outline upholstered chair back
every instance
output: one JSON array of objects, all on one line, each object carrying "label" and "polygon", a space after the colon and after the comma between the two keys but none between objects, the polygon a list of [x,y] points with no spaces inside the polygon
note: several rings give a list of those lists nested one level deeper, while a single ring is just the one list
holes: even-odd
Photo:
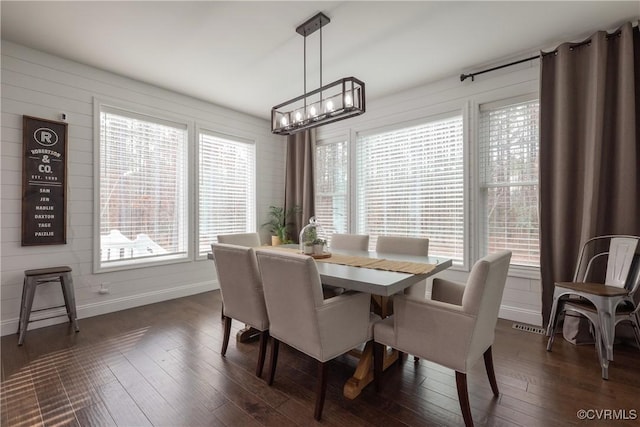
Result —
[{"label": "upholstered chair back", "polygon": [[254,250],[249,247],[219,243],[211,245],[222,295],[225,315],[229,317],[249,324],[260,330],[269,329],[269,321],[264,300],[263,288]]},{"label": "upholstered chair back", "polygon": [[256,251],[264,286],[265,299],[271,324],[270,329],[271,336],[282,341],[322,362],[327,361],[349,350],[370,338],[369,323],[369,313],[370,295],[364,293],[339,295],[335,297],[323,300],[321,280],[314,259],[307,256],[264,249]]},{"label": "upholstered chair back", "polygon": [[[429,238],[423,238],[403,237],[395,236],[378,236],[376,244],[376,252],[380,254],[388,253],[393,254],[421,256],[428,256],[429,244]],[[405,290],[405,294],[421,298],[426,298],[426,279],[413,285]]]},{"label": "upholstered chair back", "polygon": [[253,247],[257,247],[261,246],[261,241],[260,237],[258,233],[237,233],[233,234],[229,234],[217,235],[218,243],[238,245],[239,246]]},{"label": "upholstered chair back", "polygon": [[429,246],[429,238],[400,237],[398,236],[378,236],[376,244],[376,252],[407,255],[428,256]]},{"label": "upholstered chair back", "polygon": [[313,258],[301,255],[290,254],[284,255],[279,253],[262,251],[258,253],[260,261],[260,269],[265,285],[265,298],[271,321],[270,333],[273,337],[283,340],[304,353],[315,355],[320,353],[320,341],[318,321],[315,312],[317,307],[321,305],[323,300],[321,282]]},{"label": "upholstered chair back", "polygon": [[369,243],[369,235],[349,234],[344,234],[334,233],[331,237],[330,244],[330,248],[340,250],[367,251]]},{"label": "upholstered chair back", "polygon": [[467,358],[468,362],[475,362],[492,344],[494,340],[495,330],[511,257],[511,251],[504,251],[489,255],[477,261],[473,267],[466,284],[462,299],[462,308],[463,312],[476,316],[475,324],[471,339],[469,351]]}]

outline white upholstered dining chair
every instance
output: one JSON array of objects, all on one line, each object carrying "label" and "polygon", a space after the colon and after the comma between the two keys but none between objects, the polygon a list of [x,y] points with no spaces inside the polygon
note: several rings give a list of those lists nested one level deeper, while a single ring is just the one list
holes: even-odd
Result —
[{"label": "white upholstered dining chair", "polygon": [[[333,233],[331,237],[329,245],[330,249],[356,251],[368,251],[369,239],[369,235],[347,234]],[[325,299],[340,294],[344,292],[344,288],[336,287],[323,284]]]},{"label": "white upholstered dining chair", "polygon": [[[379,255],[384,253],[417,256],[428,256],[429,246],[429,238],[402,237],[398,236],[377,236],[376,251]],[[411,286],[405,290],[405,294],[425,298],[427,284],[425,280]]]},{"label": "white upholstered dining chair", "polygon": [[[419,238],[396,236],[378,236],[376,243],[376,252],[379,257],[384,257],[384,253],[393,254],[420,256],[428,256],[429,242],[429,238]],[[421,298],[426,298],[426,293],[427,281],[423,280],[405,289],[405,295],[410,295]],[[392,303],[392,297],[389,302],[380,301],[380,304],[385,304],[388,308]],[[419,358],[416,355],[413,360],[417,362]]]},{"label": "white upholstered dining chair", "polygon": [[239,246],[253,247],[257,247],[261,246],[261,241],[260,237],[258,233],[253,232],[251,233],[245,233],[223,234],[217,235],[218,243],[238,245]]},{"label": "white upholstered dining chair", "polygon": [[377,391],[381,389],[384,350],[386,345],[455,370],[458,395],[464,422],[467,427],[473,425],[467,386],[466,372],[483,356],[492,391],[496,397],[499,393],[494,372],[491,349],[494,338],[499,309],[507,276],[511,254],[508,250],[498,253],[489,255],[477,261],[470,272],[466,285],[435,278],[433,285],[432,300],[416,298],[408,295],[395,295],[394,300],[394,314],[388,318],[376,323],[374,327],[374,379]]},{"label": "white upholstered dining chair", "polygon": [[[218,243],[228,244],[249,247],[259,247],[261,243],[260,235],[255,232],[250,232],[248,233],[244,233],[222,234],[217,235]],[[221,317],[224,321],[224,302],[221,309]]]},{"label": "white upholstered dining chair", "polygon": [[369,313],[370,294],[349,292],[327,299],[323,299],[320,277],[314,259],[307,256],[264,249],[258,249],[256,253],[263,283],[266,305],[270,320],[271,350],[271,363],[268,384],[272,384],[274,380],[280,341],[317,360],[318,372],[317,393],[314,418],[320,420],[324,404],[327,381],[327,362],[365,342],[372,339],[372,322],[379,318]]},{"label": "white upholstered dining chair", "polygon": [[225,356],[229,340],[232,318],[240,321],[260,331],[259,352],[256,370],[256,375],[260,378],[263,369],[269,333],[269,320],[265,304],[262,283],[255,255],[254,248],[219,243],[211,245],[224,305],[223,317],[224,321],[224,334],[221,355]]},{"label": "white upholstered dining chair", "polygon": [[369,239],[369,235],[351,234],[346,234],[335,233],[331,235],[329,247],[333,249],[343,250],[362,251],[368,251]]}]

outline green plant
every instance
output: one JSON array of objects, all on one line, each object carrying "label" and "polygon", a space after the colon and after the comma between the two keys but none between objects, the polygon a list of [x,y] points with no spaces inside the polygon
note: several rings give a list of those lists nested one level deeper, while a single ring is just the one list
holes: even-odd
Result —
[{"label": "green plant", "polygon": [[313,244],[316,245],[324,245],[326,244],[326,240],[317,238],[313,240]]},{"label": "green plant", "polygon": [[272,234],[279,237],[282,243],[287,243],[291,242],[287,238],[288,229],[291,224],[290,218],[301,210],[299,207],[295,206],[285,210],[285,207],[271,206],[270,205],[268,213],[268,221],[261,226],[268,228]]},{"label": "green plant", "polygon": [[303,240],[306,244],[307,242],[313,244],[314,242],[317,238],[317,232],[316,227],[309,227],[305,229],[303,239]]}]

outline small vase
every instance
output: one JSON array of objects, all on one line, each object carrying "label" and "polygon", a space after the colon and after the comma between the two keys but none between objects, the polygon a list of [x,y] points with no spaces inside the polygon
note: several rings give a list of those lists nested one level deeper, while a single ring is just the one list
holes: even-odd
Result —
[{"label": "small vase", "polygon": [[279,236],[271,236],[271,242],[272,246],[278,246],[282,244],[282,242]]},{"label": "small vase", "polygon": [[313,253],[317,255],[319,255],[323,254],[323,251],[324,245],[320,244],[316,244],[314,245],[313,246]]},{"label": "small vase", "polygon": [[303,247],[303,253],[307,255],[311,255],[313,252],[313,245],[309,244],[305,244]]}]

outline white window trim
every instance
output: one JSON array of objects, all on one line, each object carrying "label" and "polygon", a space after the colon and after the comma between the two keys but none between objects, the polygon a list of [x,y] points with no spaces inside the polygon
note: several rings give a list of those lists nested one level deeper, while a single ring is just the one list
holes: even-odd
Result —
[{"label": "white window trim", "polygon": [[162,265],[191,262],[193,258],[193,221],[190,212],[194,202],[193,195],[193,173],[186,173],[187,185],[186,203],[187,207],[186,218],[187,222],[186,227],[187,238],[185,254],[171,254],[144,262],[132,263],[124,261],[121,263],[115,262],[108,267],[102,267],[100,257],[100,196],[101,192],[100,171],[100,114],[103,108],[113,111],[121,111],[133,115],[137,115],[154,119],[159,122],[164,121],[174,124],[185,125],[187,132],[187,167],[192,166],[194,139],[194,122],[184,117],[163,111],[118,99],[102,97],[93,97],[93,123],[94,179],[93,186],[94,190],[93,219],[93,274],[160,266]]},{"label": "white window trim", "polygon": [[232,140],[236,142],[252,145],[254,149],[253,167],[255,172],[252,184],[253,188],[253,197],[254,209],[252,223],[253,227],[246,232],[256,232],[257,228],[257,218],[258,214],[257,197],[257,180],[258,176],[257,165],[258,154],[256,140],[230,133],[226,133],[212,130],[210,126],[196,124],[193,140],[196,142],[193,144],[194,158],[194,169],[195,173],[194,182],[194,224],[195,236],[193,240],[193,249],[196,261],[208,260],[207,255],[199,255],[200,225],[199,181],[200,167],[200,154],[199,152],[200,134],[203,133],[216,137]]}]

